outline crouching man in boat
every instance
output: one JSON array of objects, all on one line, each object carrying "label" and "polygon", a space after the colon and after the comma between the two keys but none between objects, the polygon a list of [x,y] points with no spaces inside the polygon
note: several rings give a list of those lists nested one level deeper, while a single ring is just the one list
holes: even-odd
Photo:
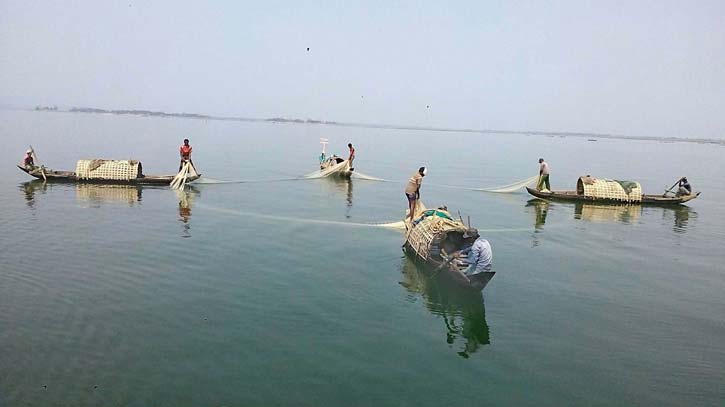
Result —
[{"label": "crouching man in boat", "polygon": [[419,190],[422,183],[423,178],[427,173],[427,167],[420,167],[418,171],[411,176],[406,186],[405,190],[405,194],[408,200],[409,206],[409,216],[411,223],[415,215],[415,211],[417,206],[417,202],[420,198]]},{"label": "crouching man in boat", "polygon": [[26,154],[23,161],[25,169],[30,172],[34,171],[37,168],[34,163],[33,153],[34,152],[30,149],[26,151]]},{"label": "crouching man in boat", "polygon": [[455,255],[464,262],[470,266],[462,272],[466,278],[479,273],[491,271],[492,265],[492,249],[490,243],[486,240],[480,237],[479,232],[474,228],[470,228],[463,233],[463,238],[466,239],[466,243],[472,242],[470,247],[465,248]]},{"label": "crouching man in boat", "polygon": [[691,195],[692,193],[692,188],[688,181],[686,177],[683,177],[679,180],[678,185],[678,191],[676,195],[679,196],[684,196]]},{"label": "crouching man in boat", "polygon": [[195,170],[194,165],[192,159],[191,161],[192,148],[189,143],[189,139],[184,139],[183,144],[180,148],[180,156],[181,158],[179,168],[180,172],[184,164],[187,160]]}]

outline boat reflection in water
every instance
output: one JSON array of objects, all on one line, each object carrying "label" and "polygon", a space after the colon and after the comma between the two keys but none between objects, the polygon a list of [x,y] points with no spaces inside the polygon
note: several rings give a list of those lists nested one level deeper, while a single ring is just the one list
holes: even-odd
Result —
[{"label": "boat reflection in water", "polygon": [[627,224],[632,224],[641,217],[642,211],[642,205],[613,205],[585,203],[575,203],[575,211],[574,218],[592,222],[613,222]]},{"label": "boat reflection in water", "polygon": [[[697,219],[698,213],[687,206],[683,205],[678,205],[680,206],[669,208],[662,208],[662,218],[663,222],[668,223],[672,222],[674,232],[679,233],[685,233],[687,230],[692,228],[694,221]],[[660,209],[658,208],[651,208],[655,213],[654,209]]]},{"label": "boat reflection in water", "polygon": [[346,218],[350,218],[350,213],[353,206],[353,182],[351,178],[338,177],[334,176],[330,176],[325,179],[327,185],[331,185],[334,189],[336,191],[345,195],[346,205],[346,212],[345,214]]},{"label": "boat reflection in water", "polygon": [[[141,204],[144,190],[150,191],[154,190],[165,194],[169,192],[169,187],[157,186],[78,183],[70,186],[75,192],[76,200],[86,207],[97,208],[110,204],[119,204],[131,207]],[[185,238],[191,237],[190,217],[194,199],[200,192],[191,185],[187,185],[183,191],[173,190],[178,203],[178,219],[182,226],[181,236]],[[55,188],[67,189],[69,184],[57,184],[34,180],[19,185],[29,208],[34,209],[37,199],[37,193],[45,194]]]},{"label": "boat reflection in water", "polygon": [[549,209],[550,202],[538,199],[532,199],[527,202],[526,207],[533,208],[535,219],[534,228],[536,232],[542,230],[545,224]]},{"label": "boat reflection in water", "polygon": [[117,203],[126,204],[129,206],[134,206],[142,201],[143,186],[134,185],[94,184],[85,183],[75,183],[76,199],[79,201],[90,204],[93,207],[99,207],[104,204],[111,203]]},{"label": "boat reflection in water", "polygon": [[182,226],[182,230],[181,234],[182,238],[187,238],[191,237],[191,227],[190,220],[192,213],[191,211],[194,199],[200,192],[188,186],[183,190],[174,190],[178,200],[178,210],[179,220]]},{"label": "boat reflection in water", "polygon": [[532,208],[535,219],[534,224],[535,233],[543,230],[549,211],[554,208],[565,208],[569,206],[574,206],[574,219],[590,222],[603,223],[635,224],[642,216],[656,216],[661,210],[663,223],[674,223],[673,231],[684,234],[691,225],[691,219],[697,219],[697,212],[685,205],[677,205],[657,207],[644,207],[640,205],[626,205],[600,204],[579,202],[575,203],[554,203],[539,199],[532,199],[527,202],[526,207]]},{"label": "boat reflection in water", "polygon": [[464,290],[449,278],[436,274],[434,270],[427,266],[418,264],[406,256],[401,259],[401,273],[404,280],[399,283],[409,291],[408,299],[415,302],[419,298],[423,299],[428,310],[433,314],[441,317],[445,325],[445,340],[448,346],[456,350],[458,355],[464,358],[468,358],[482,346],[490,343],[489,328],[485,319],[485,309],[481,291],[475,290]]},{"label": "boat reflection in water", "polygon": [[20,188],[23,192],[26,204],[30,209],[34,209],[36,201],[36,193],[45,194],[49,188],[48,184],[42,181],[36,180],[32,180],[34,181],[25,182],[20,185]]}]

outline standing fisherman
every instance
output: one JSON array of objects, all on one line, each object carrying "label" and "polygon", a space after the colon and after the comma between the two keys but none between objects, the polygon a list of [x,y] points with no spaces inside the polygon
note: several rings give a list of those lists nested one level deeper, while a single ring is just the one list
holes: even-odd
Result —
[{"label": "standing fisherman", "polygon": [[415,210],[417,205],[417,201],[420,199],[420,195],[419,191],[422,183],[423,178],[427,173],[427,167],[420,167],[418,171],[411,176],[406,186],[405,190],[405,194],[408,200],[409,206],[409,217],[412,223],[413,218],[415,215]]},{"label": "standing fisherman", "polygon": [[351,172],[352,171],[354,170],[353,163],[355,156],[355,149],[351,143],[348,144],[349,150],[349,157],[348,159]]},{"label": "standing fisherman", "polygon": [[180,172],[185,162],[187,161],[194,167],[193,161],[191,159],[192,148],[189,143],[189,139],[184,139],[183,144],[180,148],[180,156],[181,158],[179,168]]},{"label": "standing fisherman", "polygon": [[544,184],[547,191],[550,191],[549,170],[549,165],[545,162],[543,158],[539,158],[538,162],[539,162],[540,166],[539,175],[539,180],[537,184],[537,190],[541,192],[544,188]]}]

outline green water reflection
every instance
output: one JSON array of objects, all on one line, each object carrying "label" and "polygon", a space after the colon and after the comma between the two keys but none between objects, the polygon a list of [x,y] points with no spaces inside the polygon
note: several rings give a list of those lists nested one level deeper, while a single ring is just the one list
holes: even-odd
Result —
[{"label": "green water reflection", "polygon": [[401,272],[403,279],[400,283],[414,298],[419,296],[423,299],[426,307],[431,313],[442,318],[445,326],[445,342],[457,351],[458,355],[464,358],[468,358],[482,346],[490,344],[490,336],[489,327],[486,321],[483,297],[480,291],[463,289],[445,276],[437,273],[425,265],[418,264],[406,256],[401,261]]}]

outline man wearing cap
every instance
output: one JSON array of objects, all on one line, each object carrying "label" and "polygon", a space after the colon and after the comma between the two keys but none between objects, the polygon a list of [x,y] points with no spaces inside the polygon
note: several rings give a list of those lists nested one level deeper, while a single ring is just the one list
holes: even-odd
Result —
[{"label": "man wearing cap", "polygon": [[465,231],[462,237],[467,240],[467,243],[473,241],[472,245],[468,248],[462,250],[458,253],[465,255],[468,255],[465,261],[469,266],[463,273],[467,276],[471,276],[483,272],[491,271],[492,265],[492,249],[488,241],[480,237],[479,232],[474,228],[470,228]]},{"label": "man wearing cap", "polygon": [[692,193],[692,189],[686,177],[683,177],[679,180],[678,185],[678,189],[677,196],[682,196],[691,195]]},{"label": "man wearing cap", "polygon": [[540,191],[545,189],[550,191],[549,174],[549,168],[548,163],[545,162],[543,158],[539,158],[538,162],[540,166],[539,175],[539,179],[536,190]]},{"label": "man wearing cap", "polygon": [[423,177],[427,174],[427,167],[420,167],[418,171],[411,176],[406,186],[405,190],[405,194],[408,200],[409,206],[409,217],[412,222],[417,204],[417,202],[420,198],[420,194],[419,192]]}]

